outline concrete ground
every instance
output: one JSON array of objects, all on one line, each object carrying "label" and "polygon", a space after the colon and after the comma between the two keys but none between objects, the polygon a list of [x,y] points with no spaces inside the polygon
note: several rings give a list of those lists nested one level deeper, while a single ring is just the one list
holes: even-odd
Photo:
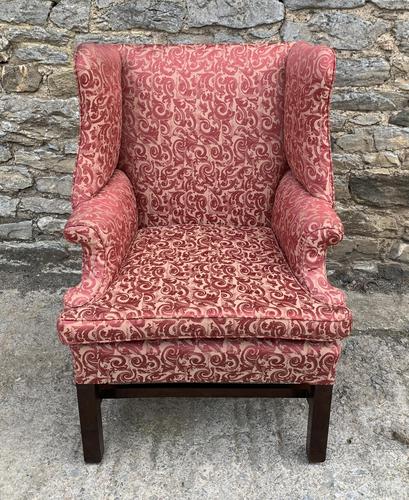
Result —
[{"label": "concrete ground", "polygon": [[405,499],[409,497],[409,407],[408,402],[409,350],[409,295],[349,292],[349,303],[355,314],[355,334],[346,341],[335,390],[327,462],[319,465],[307,465],[304,451],[307,417],[306,402],[297,400],[159,399],[104,401],[103,412],[106,452],[101,465],[83,465],[75,393],[71,375],[71,364],[68,349],[59,343],[55,329],[55,318],[61,306],[62,287],[77,280],[78,276],[60,266],[36,267],[35,263],[22,268],[9,263],[0,268],[0,421],[0,499],[161,499],[165,498],[208,499]]}]

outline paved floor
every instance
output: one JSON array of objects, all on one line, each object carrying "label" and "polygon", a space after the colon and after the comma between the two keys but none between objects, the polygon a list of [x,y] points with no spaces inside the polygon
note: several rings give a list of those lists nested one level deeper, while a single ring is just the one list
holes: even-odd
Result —
[{"label": "paved floor", "polygon": [[71,379],[71,366],[68,350],[58,342],[55,331],[55,320],[61,301],[60,281],[67,279],[58,274],[42,282],[21,272],[0,274],[3,286],[0,301],[0,499],[161,499],[166,498],[209,499],[403,499],[409,497],[409,406],[408,402],[409,342],[408,296],[350,293],[350,303],[356,316],[356,335],[346,341],[334,397],[328,461],[321,465],[307,465],[304,453],[307,416],[306,402],[294,400],[221,400],[153,399],[104,402],[103,412],[106,447],[104,462],[99,465],[84,465],[82,461],[75,394]]}]

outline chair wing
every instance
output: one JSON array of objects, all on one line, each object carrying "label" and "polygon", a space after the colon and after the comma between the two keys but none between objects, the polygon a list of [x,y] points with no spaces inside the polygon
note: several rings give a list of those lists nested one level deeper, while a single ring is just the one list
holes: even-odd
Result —
[{"label": "chair wing", "polygon": [[122,117],[121,62],[118,50],[114,45],[83,44],[78,47],[75,57],[75,68],[77,77],[80,108],[80,141],[74,177],[72,196],[72,203],[74,208],[81,202],[90,198],[100,190],[108,181],[117,166],[121,139]]},{"label": "chair wing", "polygon": [[286,158],[294,176],[307,191],[314,196],[333,204],[334,198],[332,160],[329,130],[329,110],[331,93],[335,72],[335,54],[329,47],[315,46],[305,42],[298,42],[292,46],[287,57],[284,114],[284,146]]}]

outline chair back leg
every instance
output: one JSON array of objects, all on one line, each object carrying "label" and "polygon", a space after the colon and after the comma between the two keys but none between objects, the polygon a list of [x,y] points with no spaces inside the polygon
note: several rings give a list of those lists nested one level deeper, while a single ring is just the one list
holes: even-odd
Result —
[{"label": "chair back leg", "polygon": [[98,386],[91,384],[76,384],[82,441],[84,458],[86,463],[100,463],[103,457],[104,449],[101,410],[101,399],[98,395]]},{"label": "chair back leg", "polygon": [[307,455],[310,463],[315,463],[324,462],[326,458],[327,445],[330,416],[332,393],[333,385],[316,385],[312,387],[312,395],[308,398],[309,408],[309,412],[307,438]]}]

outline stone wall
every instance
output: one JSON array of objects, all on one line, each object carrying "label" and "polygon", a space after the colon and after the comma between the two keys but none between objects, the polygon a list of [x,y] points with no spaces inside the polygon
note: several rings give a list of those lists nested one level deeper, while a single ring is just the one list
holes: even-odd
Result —
[{"label": "stone wall", "polygon": [[70,211],[69,194],[77,144],[78,110],[72,64],[74,46],[84,41],[127,42],[131,43],[252,42],[304,39],[333,46],[338,52],[337,78],[332,107],[332,127],[338,210],[345,224],[347,238],[331,255],[331,266],[339,274],[379,276],[393,280],[409,274],[409,0],[66,0],[1,0],[0,12],[0,249],[52,250],[71,249],[61,238],[61,230]]}]

